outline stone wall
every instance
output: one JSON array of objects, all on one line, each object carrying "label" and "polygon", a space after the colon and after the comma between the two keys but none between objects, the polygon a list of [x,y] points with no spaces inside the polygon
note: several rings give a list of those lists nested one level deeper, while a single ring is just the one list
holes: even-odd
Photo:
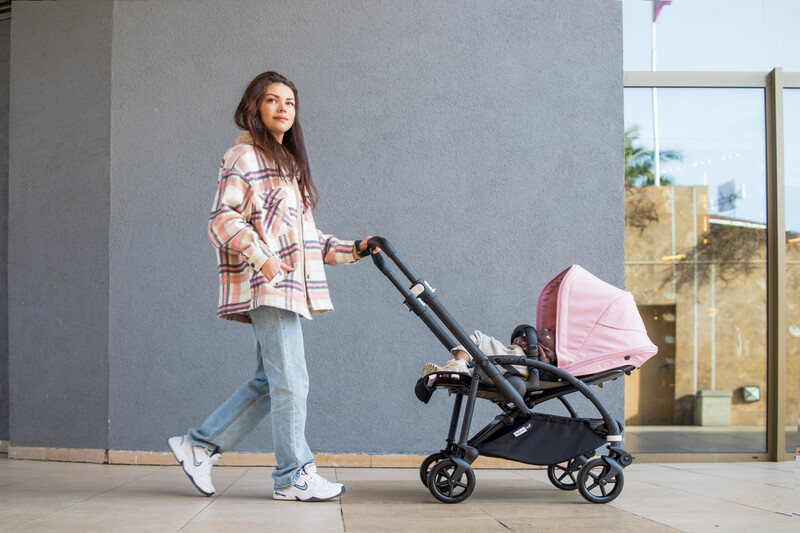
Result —
[{"label": "stone wall", "polygon": [[[731,425],[766,425],[766,230],[740,225],[708,215],[707,187],[665,187],[627,188],[626,203],[629,223],[626,227],[626,288],[634,293],[638,304],[644,311],[649,306],[674,306],[675,338],[670,344],[674,345],[674,366],[673,419],[676,424],[694,424],[697,390],[731,391]],[[787,407],[788,423],[798,420],[800,392],[800,350],[792,327],[788,341]],[[787,295],[790,307],[789,324],[800,324],[797,305],[800,246],[790,242],[786,253],[789,265]],[[761,391],[761,401],[744,402],[742,392],[743,386],[758,386]],[[648,396],[642,393],[643,402]]]}]

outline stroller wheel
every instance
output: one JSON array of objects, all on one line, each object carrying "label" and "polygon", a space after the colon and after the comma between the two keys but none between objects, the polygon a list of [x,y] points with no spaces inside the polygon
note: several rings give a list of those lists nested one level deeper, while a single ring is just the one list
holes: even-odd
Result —
[{"label": "stroller wheel", "polygon": [[548,478],[555,487],[562,490],[569,491],[577,489],[577,474],[583,465],[587,463],[590,457],[594,456],[594,450],[588,452],[561,463],[548,466],[547,471]]},{"label": "stroller wheel", "polygon": [[577,478],[577,483],[579,491],[586,500],[592,503],[607,503],[613,500],[621,493],[624,482],[624,477],[622,472],[618,472],[615,476],[610,476],[611,469],[601,457],[590,461],[583,466],[579,472]]},{"label": "stroller wheel", "polygon": [[440,501],[447,503],[458,503],[467,499],[471,494],[474,489],[476,481],[474,473],[472,469],[468,468],[458,475],[456,473],[458,466],[452,459],[444,459],[433,466],[430,471],[427,485],[432,495]]},{"label": "stroller wheel", "polygon": [[439,452],[427,456],[423,461],[420,466],[419,472],[421,481],[422,481],[423,485],[427,487],[428,481],[428,477],[430,470],[432,464],[448,457]]},{"label": "stroller wheel", "polygon": [[578,488],[576,476],[582,465],[586,463],[585,459],[581,462],[577,461],[584,458],[582,457],[572,459],[566,462],[548,466],[547,471],[548,478],[555,487],[562,490],[569,491],[574,490]]}]

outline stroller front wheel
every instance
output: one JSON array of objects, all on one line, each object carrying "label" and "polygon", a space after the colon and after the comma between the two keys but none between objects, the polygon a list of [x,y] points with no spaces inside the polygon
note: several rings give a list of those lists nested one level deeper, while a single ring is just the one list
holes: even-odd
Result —
[{"label": "stroller front wheel", "polygon": [[432,464],[446,458],[447,456],[440,452],[437,452],[426,457],[421,464],[419,470],[420,478],[424,486],[428,487],[428,477],[430,472],[430,468]]},{"label": "stroller front wheel", "polygon": [[577,480],[578,489],[581,495],[588,501],[592,503],[607,503],[613,500],[621,493],[624,482],[624,477],[621,471],[611,476],[611,467],[601,458],[596,458],[585,464],[578,473]]},{"label": "stroller front wheel", "polygon": [[440,501],[446,503],[458,503],[467,499],[471,494],[475,487],[476,479],[473,471],[470,467],[457,474],[458,466],[452,459],[445,459],[435,464],[431,469],[429,473],[427,485],[432,495]]}]

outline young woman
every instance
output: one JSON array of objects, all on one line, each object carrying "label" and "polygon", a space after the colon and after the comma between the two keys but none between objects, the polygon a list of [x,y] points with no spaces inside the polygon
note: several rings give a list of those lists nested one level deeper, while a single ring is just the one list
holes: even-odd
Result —
[{"label": "young woman", "polygon": [[317,230],[312,214],[319,197],[311,175],[298,116],[298,93],[293,83],[274,71],[258,75],[248,86],[235,113],[235,122],[243,131],[234,147],[227,151],[220,167],[219,182],[209,224],[209,235],[217,250],[220,286],[218,317],[252,324],[256,345],[256,377],[244,384],[197,429],[190,429],[187,435],[167,439],[171,450],[195,486],[208,497],[214,493],[209,472],[222,453],[232,448],[267,415],[271,413],[274,447],[277,465],[273,473],[275,500],[319,501],[337,497],[345,491],[343,485],[330,482],[318,475],[305,436],[306,404],[308,385],[300,318],[333,309],[322,265],[350,264],[367,255],[367,238],[358,242],[336,239]]}]

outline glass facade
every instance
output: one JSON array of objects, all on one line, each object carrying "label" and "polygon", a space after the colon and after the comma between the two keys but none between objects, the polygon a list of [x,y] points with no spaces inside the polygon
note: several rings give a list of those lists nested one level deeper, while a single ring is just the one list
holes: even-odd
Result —
[{"label": "glass facade", "polygon": [[800,154],[792,148],[800,145],[800,43],[793,24],[800,16],[800,2],[789,0],[698,0],[667,3],[646,0],[622,0],[625,78],[626,288],[633,292],[651,338],[659,346],[659,354],[626,379],[626,437],[628,448],[641,454],[698,454],[699,461],[713,453],[721,457],[790,459],[800,448],[800,210],[792,209],[800,198]]},{"label": "glass facade", "polygon": [[[626,166],[626,289],[633,293],[652,340],[659,348],[658,354],[627,380],[626,422],[629,448],[638,452],[671,453],[766,452],[766,384],[766,158],[764,89],[657,89],[658,113],[653,114],[653,89],[628,89],[625,93]],[[654,166],[642,168],[641,161],[654,161],[657,143],[660,162],[656,184]],[[658,123],[658,142],[652,125]]]}]

